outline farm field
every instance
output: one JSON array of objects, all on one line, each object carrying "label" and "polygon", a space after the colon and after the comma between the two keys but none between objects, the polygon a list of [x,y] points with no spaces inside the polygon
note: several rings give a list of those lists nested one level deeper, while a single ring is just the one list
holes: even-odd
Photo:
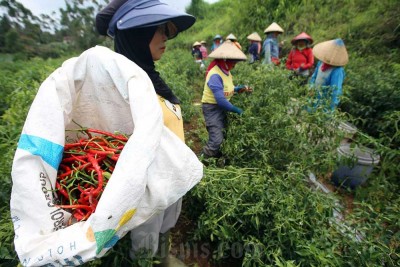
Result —
[{"label": "farm field", "polygon": [[[400,9],[393,1],[350,1],[344,5],[334,0],[329,7],[323,6],[321,1],[239,1],[222,0],[214,4],[194,5],[204,1],[192,1],[189,11],[198,12],[198,20],[192,29],[169,42],[167,51],[157,65],[158,71],[182,102],[186,143],[198,156],[208,137],[199,104],[204,84],[204,73],[193,61],[189,50],[194,41],[205,39],[210,43],[213,36],[218,33],[226,35],[233,31],[246,52],[248,33],[257,30],[260,34],[271,20],[279,20],[287,30],[282,37],[286,42],[282,49],[282,62],[291,48],[290,39],[303,29],[313,36],[316,43],[341,36],[345,41],[350,60],[345,68],[346,76],[340,105],[332,115],[319,110],[311,113],[306,111],[311,99],[308,86],[300,86],[297,80],[288,78],[290,73],[282,66],[274,68],[260,64],[239,63],[232,72],[235,84],[248,84],[255,90],[250,94],[235,95],[231,102],[245,111],[242,115],[230,114],[226,140],[223,144],[223,160],[204,160],[204,178],[183,197],[182,213],[171,235],[171,253],[191,267],[240,266],[400,266],[400,49],[399,18],[392,15]],[[15,151],[27,113],[41,83],[66,60],[83,52],[83,48],[56,57],[44,59],[39,57],[14,59],[7,53],[0,56],[0,175],[0,266],[8,267],[21,266],[13,247],[14,231],[10,216],[11,168]],[[365,183],[354,190],[333,185],[331,177],[340,164],[338,149],[349,134],[339,128],[344,122],[353,124],[358,129],[349,142],[374,150],[380,158]],[[129,257],[130,240],[128,235],[122,239],[102,258],[83,264],[83,266],[152,266],[155,262],[144,254],[138,261],[132,263]],[[255,15],[233,20],[229,18],[240,15],[239,9]],[[99,45],[112,47],[109,39],[100,39]],[[310,15],[298,16],[306,10],[314,10]]]}]

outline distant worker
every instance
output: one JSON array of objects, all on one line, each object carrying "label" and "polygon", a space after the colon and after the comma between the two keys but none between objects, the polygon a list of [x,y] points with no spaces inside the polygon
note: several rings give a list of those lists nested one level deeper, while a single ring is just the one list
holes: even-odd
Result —
[{"label": "distant worker", "polygon": [[261,43],[262,39],[261,38],[257,32],[253,32],[253,33],[247,36],[247,38],[250,42],[250,45],[248,51],[250,55],[249,63],[251,64],[260,59],[261,47]]},{"label": "distant worker", "polygon": [[322,106],[325,111],[334,111],[340,101],[339,97],[342,95],[342,86],[345,76],[344,66],[348,63],[348,54],[346,48],[342,39],[336,39],[323,42],[316,45],[313,49],[313,54],[319,61],[313,74],[310,80],[310,86],[311,94],[314,96],[313,109]]},{"label": "distant worker", "polygon": [[199,42],[201,43],[200,50],[202,54],[203,58],[203,60],[208,58],[208,51],[206,45],[206,41],[202,40],[204,41]]},{"label": "distant worker", "polygon": [[240,114],[244,111],[229,102],[234,93],[250,92],[253,90],[246,86],[234,86],[231,71],[238,62],[247,60],[247,56],[230,41],[226,41],[217,49],[210,54],[209,57],[214,59],[208,67],[206,77],[202,99],[202,109],[208,134],[209,135],[207,143],[204,147],[202,153],[205,158],[218,158],[222,156],[220,149],[224,139],[224,133],[227,126],[227,112],[232,112]]},{"label": "distant worker", "polygon": [[238,42],[236,37],[231,33],[226,37],[226,40],[229,40],[235,44],[238,48],[242,50],[242,48],[239,42]]},{"label": "distant worker", "polygon": [[292,70],[294,75],[302,79],[301,84],[306,84],[307,80],[310,75],[310,70],[314,65],[314,58],[312,50],[313,49],[309,46],[313,43],[313,39],[306,33],[302,32],[291,40],[292,45],[294,46],[290,52],[287,59],[286,63],[286,67],[288,70]]},{"label": "distant worker", "polygon": [[205,67],[205,65],[203,61],[203,57],[201,51],[200,52],[201,43],[197,41],[192,45],[192,55],[194,58],[196,63],[200,64],[200,69],[204,69]]},{"label": "distant worker", "polygon": [[278,35],[283,33],[285,31],[276,23],[274,22],[266,28],[264,32],[266,34],[266,38],[263,44],[262,52],[264,56],[263,64],[271,64],[278,65],[280,64],[279,53],[280,49],[279,51]]},{"label": "distant worker", "polygon": [[213,42],[211,47],[211,51],[213,51],[220,46],[223,43],[222,36],[218,34],[213,38]]}]

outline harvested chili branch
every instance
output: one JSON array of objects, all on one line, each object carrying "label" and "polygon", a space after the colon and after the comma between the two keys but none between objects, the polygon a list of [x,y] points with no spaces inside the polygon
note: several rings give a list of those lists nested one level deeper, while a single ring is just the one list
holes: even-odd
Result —
[{"label": "harvested chili branch", "polygon": [[[114,169],[121,152],[125,145],[129,137],[123,134],[115,134],[104,131],[87,128],[82,131],[87,133],[88,139],[83,138],[73,143],[65,144],[63,157],[57,174],[56,187],[57,196],[60,202],[59,207],[68,211],[72,214],[71,218],[76,221],[86,220],[95,210],[102,193],[108,182]],[[69,223],[73,223],[71,219]]]}]

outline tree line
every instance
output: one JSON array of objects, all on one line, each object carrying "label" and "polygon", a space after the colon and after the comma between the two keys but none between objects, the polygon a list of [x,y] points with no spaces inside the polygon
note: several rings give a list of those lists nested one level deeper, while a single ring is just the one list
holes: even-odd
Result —
[{"label": "tree line", "polygon": [[81,51],[91,47],[101,42],[102,37],[97,34],[95,28],[95,15],[105,4],[103,0],[71,0],[65,1],[67,7],[59,9],[59,18],[55,18],[56,12],[51,15],[43,14],[36,16],[22,4],[16,0],[0,0],[0,9],[5,12],[0,16],[0,53],[9,53],[14,54],[18,57],[28,58],[39,56],[44,58],[53,57],[58,57],[66,53],[73,51]]}]

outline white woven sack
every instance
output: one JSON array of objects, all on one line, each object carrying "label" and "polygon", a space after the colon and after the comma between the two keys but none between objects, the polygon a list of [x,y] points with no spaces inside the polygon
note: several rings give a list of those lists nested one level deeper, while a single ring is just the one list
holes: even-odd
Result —
[{"label": "white woven sack", "polygon": [[[23,266],[75,266],[102,256],[120,239],[128,232],[177,201],[200,180],[203,174],[203,166],[196,156],[179,138],[163,125],[163,115],[151,81],[143,70],[126,58],[104,47],[97,46],[86,51],[79,56],[68,60],[42,83],[29,111],[14,158],[12,170],[13,184],[11,198],[11,212],[15,233],[15,249]],[[66,130],[78,128],[73,120],[83,126],[113,132],[117,131],[131,135],[123,150],[113,173],[102,195],[95,212],[85,221],[65,226],[71,214],[54,206],[55,198],[54,190],[58,166],[62,158],[63,148],[66,138]]]}]

